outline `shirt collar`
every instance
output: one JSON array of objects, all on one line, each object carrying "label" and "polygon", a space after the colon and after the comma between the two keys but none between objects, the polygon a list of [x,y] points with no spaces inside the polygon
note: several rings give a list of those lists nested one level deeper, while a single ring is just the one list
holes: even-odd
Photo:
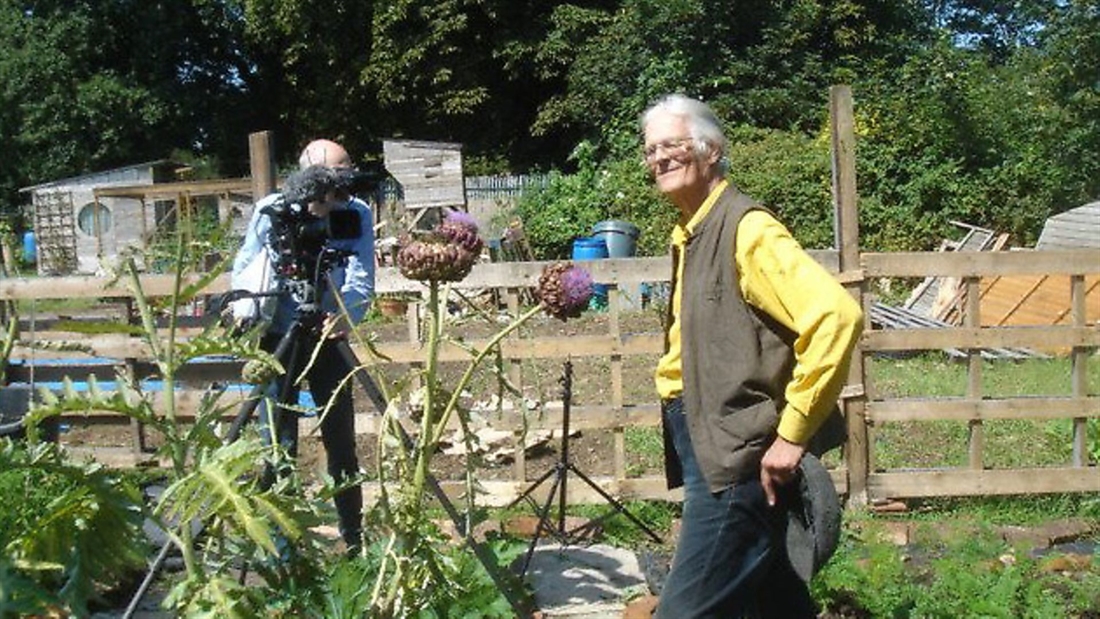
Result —
[{"label": "shirt collar", "polygon": [[715,187],[688,221],[685,222],[682,217],[673,230],[672,239],[674,244],[682,245],[686,240],[706,217],[719,197],[728,186],[728,180],[723,179]]},{"label": "shirt collar", "polygon": [[719,195],[725,190],[728,185],[728,180],[721,180],[715,187],[686,224],[685,227],[686,232],[690,235],[708,215],[713,206],[717,201]]}]

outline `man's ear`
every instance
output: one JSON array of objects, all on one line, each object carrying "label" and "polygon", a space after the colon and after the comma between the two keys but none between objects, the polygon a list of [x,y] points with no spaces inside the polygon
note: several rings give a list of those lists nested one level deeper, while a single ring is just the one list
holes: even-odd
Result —
[{"label": "man's ear", "polygon": [[708,148],[707,162],[712,166],[717,166],[722,157],[722,153],[717,149],[712,146]]}]

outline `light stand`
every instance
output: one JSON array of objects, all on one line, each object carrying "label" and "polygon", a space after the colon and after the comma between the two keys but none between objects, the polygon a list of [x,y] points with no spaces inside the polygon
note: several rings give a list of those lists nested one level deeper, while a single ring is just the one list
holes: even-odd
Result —
[{"label": "light stand", "polygon": [[[558,461],[507,507],[511,508],[524,500],[535,506],[538,521],[520,573],[521,578],[526,573],[538,542],[544,533],[553,536],[564,545],[583,538],[604,520],[620,512],[658,544],[663,540],[657,534],[590,478],[578,469],[569,457],[570,415],[572,393],[572,362],[567,359],[563,365],[563,374],[561,378],[563,403],[561,443]],[[570,530],[566,528],[565,519],[567,500],[567,480],[571,471],[600,495],[614,510]],[[543,505],[539,506],[531,496],[536,489],[552,476],[553,481]],[[555,497],[559,498],[556,529],[550,522],[550,510]]]}]

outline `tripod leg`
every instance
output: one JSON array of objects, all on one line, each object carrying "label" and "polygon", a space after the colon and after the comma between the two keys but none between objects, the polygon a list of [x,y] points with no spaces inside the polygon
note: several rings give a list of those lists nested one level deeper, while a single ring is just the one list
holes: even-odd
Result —
[{"label": "tripod leg", "polygon": [[173,542],[167,539],[164,544],[148,568],[148,572],[136,591],[129,604],[122,615],[122,619],[130,619],[136,610],[138,605],[148,590],[167,557],[170,551]]},{"label": "tripod leg", "polygon": [[548,523],[550,509],[554,499],[559,490],[564,491],[563,483],[564,477],[564,469],[559,468],[551,469],[551,473],[558,473],[551,487],[546,500],[538,513],[538,520],[519,576],[523,577],[526,573],[538,542],[541,537],[544,530],[556,533],[556,536],[560,538],[563,531],[554,532]]},{"label": "tripod leg", "polygon": [[619,513],[624,515],[657,543],[663,542],[660,537],[626,508],[623,504],[613,497],[586,475],[579,470],[571,462],[566,466],[598,493]]},{"label": "tripod leg", "polygon": [[[519,617],[529,617],[530,612],[512,589],[504,580],[496,566],[494,556],[480,543],[475,540],[471,531],[467,530],[462,517],[445,493],[434,475],[428,473],[427,482],[433,494],[455,525],[458,531],[463,531],[465,541],[508,602]],[[346,340],[342,339],[337,341],[337,348],[353,370],[360,384],[379,412],[386,411],[388,404],[380,389],[369,374],[365,371]],[[407,446],[412,446],[412,439],[400,424],[394,424],[398,431],[400,440]]]},{"label": "tripod leg", "polygon": [[[516,506],[521,501],[529,498],[532,493],[545,481],[557,471],[553,468],[548,470],[544,473],[535,481],[519,496],[507,505],[505,509],[510,509]],[[537,507],[537,503],[533,505]],[[532,503],[534,503],[532,498]]]}]

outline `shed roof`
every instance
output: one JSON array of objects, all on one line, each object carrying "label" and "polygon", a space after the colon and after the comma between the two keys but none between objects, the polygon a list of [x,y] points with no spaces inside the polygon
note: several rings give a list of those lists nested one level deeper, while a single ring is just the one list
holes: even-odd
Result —
[{"label": "shed roof", "polygon": [[63,178],[18,189],[21,193],[25,193],[56,186],[83,184],[96,178],[133,170],[163,167],[185,167],[181,163],[167,159],[159,159],[105,170],[87,173],[71,177]]},{"label": "shed roof", "polygon": [[1036,249],[1067,249],[1100,248],[1100,201],[1095,201],[1048,218],[1045,223],[1039,239],[1036,245]]}]

